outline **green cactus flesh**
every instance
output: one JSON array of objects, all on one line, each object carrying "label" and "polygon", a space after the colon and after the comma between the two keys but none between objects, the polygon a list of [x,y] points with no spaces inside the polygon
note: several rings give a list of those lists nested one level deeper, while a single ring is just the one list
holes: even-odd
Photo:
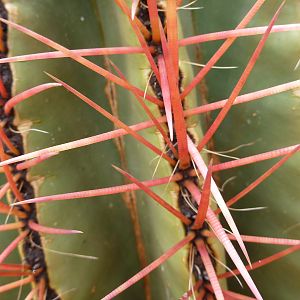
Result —
[{"label": "green cactus flesh", "polygon": [[[133,230],[128,209],[119,195],[90,200],[82,200],[37,206],[38,218],[41,224],[66,228],[76,228],[84,232],[81,236],[66,236],[43,236],[43,245],[46,258],[51,285],[59,295],[76,288],[73,292],[66,293],[63,299],[97,299],[112,289],[121,282],[127,279],[128,274],[133,274],[139,270]],[[35,97],[20,105],[17,110],[19,126],[30,120],[31,128],[42,129],[49,134],[31,131],[26,138],[26,151],[31,151],[52,145],[112,130],[112,124],[62,89],[56,89]],[[108,172],[112,163],[118,165],[120,160],[114,143],[109,141],[100,145],[95,145],[78,151],[76,150],[54,158],[31,170],[29,174],[31,182],[37,186],[36,195],[43,195],[109,186],[122,183],[120,176],[115,172]],[[52,38],[72,48],[87,47],[99,47],[101,40],[99,28],[91,6],[84,1],[43,2],[37,1],[11,1],[12,16],[14,20],[27,26],[35,25],[33,29],[48,35],[48,24],[54,24],[51,26]],[[58,60],[58,61],[16,64],[13,69],[14,79],[14,94],[49,80],[43,71],[54,74],[62,78],[72,78],[70,83],[76,85],[86,94],[108,109],[109,105],[104,92],[105,81],[77,64],[68,60]],[[16,55],[20,48],[25,53],[44,51],[48,49],[12,29],[10,39],[10,55]],[[124,298],[137,298],[141,293],[141,283],[120,297]],[[72,257],[71,253],[97,257],[97,260],[76,257]],[[66,253],[65,255],[54,253],[50,250]],[[98,64],[103,62],[99,59],[94,59]],[[68,12],[69,16],[64,15]],[[85,20],[81,21],[82,16]]]},{"label": "green cactus flesh", "polygon": [[[130,218],[130,213],[121,196],[117,195],[96,199],[88,199],[69,202],[37,205],[38,217],[39,222],[44,225],[83,230],[83,235],[68,238],[68,242],[64,236],[44,236],[42,241],[51,285],[59,295],[78,287],[75,291],[65,294],[62,299],[73,299],[74,295],[79,299],[95,299],[109,291],[139,270],[134,230]],[[101,12],[101,1],[93,6],[82,1],[70,5],[69,1],[61,2],[59,12],[53,2],[43,3],[32,1],[30,5],[22,1],[11,1],[9,4],[13,13],[11,19],[34,30],[52,38],[70,48],[90,48],[113,44],[123,39],[124,44],[137,44],[133,35],[124,34],[130,28],[124,26],[125,18],[114,3],[105,2],[105,18],[101,18],[101,22],[96,22]],[[30,152],[35,150],[111,130],[111,124],[73,96],[62,89],[58,88],[37,96],[17,106],[18,126],[29,121],[32,128],[41,129],[50,133],[30,132],[26,137],[26,151]],[[110,186],[122,183],[118,174],[110,171],[111,164],[120,165],[120,160],[114,142],[106,142],[100,145],[91,146],[86,149],[72,151],[50,160],[32,169],[29,173],[30,180],[35,187],[36,195],[45,195]],[[60,78],[73,78],[69,83],[74,86],[104,107],[110,110],[105,89],[106,81],[68,59],[63,60],[21,63],[13,66],[15,84],[14,94],[49,80],[42,71],[46,71]],[[147,261],[152,261],[184,236],[183,225],[164,211],[143,194],[139,193],[136,197],[138,203],[139,217],[147,251]],[[152,281],[152,294],[162,299],[171,298],[184,293],[188,286],[187,250],[183,250],[166,263],[164,267],[154,273]],[[137,160],[144,161],[146,165],[153,159],[153,154],[129,138],[126,142],[126,157],[129,168],[138,178],[150,178],[154,168],[141,168],[136,164]],[[143,89],[147,80],[147,72],[141,70],[138,66],[148,66],[146,61],[140,54],[132,59],[128,58],[120,66],[131,82]],[[118,89],[118,95],[121,119],[129,124],[144,119],[143,112],[130,98],[128,93]],[[47,51],[47,48],[18,32],[10,30],[10,56],[18,55],[19,48],[26,53]],[[113,19],[118,20],[120,35],[112,35],[116,40],[109,40],[109,35],[103,37],[106,28],[102,24]],[[141,283],[120,297],[124,299],[142,297]],[[171,171],[167,164],[161,163],[159,170],[160,177],[170,175]],[[154,143],[158,142],[156,131],[151,129],[143,134]],[[170,203],[175,204],[176,197],[172,196],[177,191],[170,191],[164,196]],[[72,253],[98,257],[97,260],[72,257]],[[51,35],[47,29],[47,22],[60,25],[51,27]],[[29,67],[31,71],[31,77],[21,76]],[[164,194],[165,186],[156,189],[157,193]],[[98,64],[103,65],[103,59],[94,59]],[[63,17],[66,11],[72,12],[68,18]],[[136,69],[128,68],[134,64],[138,65]],[[159,240],[159,234],[168,238]],[[64,254],[53,253],[53,249]],[[110,10],[117,15],[110,16]]]},{"label": "green cactus flesh", "polygon": [[[227,154],[239,157],[244,157],[299,143],[298,133],[300,108],[299,103],[299,93],[295,91],[280,94],[269,97],[263,101],[240,105],[233,108],[214,138],[216,151],[232,149],[238,146],[253,143],[252,145]],[[299,185],[294,179],[299,175],[299,155],[295,155],[279,170],[261,185],[244,198],[236,207],[242,208],[251,207],[267,207],[263,210],[248,212],[231,212],[243,233],[252,235],[282,237],[299,239],[298,220],[300,206],[297,199],[300,192]],[[294,70],[298,60],[300,51],[299,32],[287,32],[271,35],[262,54],[253,71],[242,93],[250,92],[287,82],[299,79],[300,69]],[[300,271],[299,258],[299,253],[295,253],[282,260],[252,272],[252,276],[266,299],[296,299],[299,294],[299,287],[297,278]],[[219,64],[225,66],[239,66],[235,70],[214,70],[207,76],[207,84],[209,88],[208,99],[222,99],[226,98],[237,81],[247,61],[257,42],[257,37],[246,37],[238,40]],[[207,14],[201,12],[201,17],[195,16],[197,31],[200,33],[217,31],[234,27],[240,19],[240,11],[230,9],[235,5],[235,1],[230,1],[223,4],[218,1],[211,1],[205,7]],[[237,177],[225,187],[225,198],[229,199],[240,191],[262,174],[277,161],[272,160],[248,166],[221,172],[223,181],[235,175]],[[300,12],[299,1],[288,1],[277,23],[282,24],[299,22]],[[251,243],[248,247],[253,261],[261,259],[283,249],[279,246],[260,246]],[[280,1],[268,1],[250,26],[260,26],[264,24]],[[209,58],[215,51],[219,43],[205,43],[202,48],[205,57]],[[247,11],[248,5],[243,3],[239,4],[241,11]],[[219,22],[208,22],[212,18]],[[236,281],[231,282],[238,288]],[[288,273],[289,280],[285,280]]]}]

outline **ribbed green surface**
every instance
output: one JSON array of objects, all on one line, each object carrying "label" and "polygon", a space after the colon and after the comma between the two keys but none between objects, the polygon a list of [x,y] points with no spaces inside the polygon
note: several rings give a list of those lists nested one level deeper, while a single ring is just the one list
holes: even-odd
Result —
[{"label": "ribbed green surface", "polygon": [[[184,237],[183,225],[173,216],[162,208],[146,195],[142,192],[137,192],[136,195],[139,215],[143,237],[146,249],[147,260],[149,263],[164,253],[165,251]],[[150,275],[150,281],[153,299],[173,299],[177,298],[187,290],[189,277],[187,265],[187,249],[184,249],[169,260]],[[134,36],[128,20],[115,3],[101,0],[94,3],[98,9],[100,22],[102,26],[105,44],[107,47],[114,46],[139,45]],[[151,178],[154,172],[158,160],[153,160],[156,155],[131,137],[125,137],[125,144],[126,157],[129,171],[137,178],[141,180],[146,180]],[[115,56],[111,57],[112,61],[118,66],[125,75],[128,81],[143,90],[145,89],[150,73],[150,67],[148,62],[144,56],[140,55],[128,55],[125,57]],[[121,120],[128,124],[133,124],[149,119],[143,109],[131,93],[121,88],[117,88],[117,98],[119,115]],[[164,199],[176,207],[176,203],[177,186],[171,184],[167,191],[165,185],[152,189]],[[142,132],[143,136],[154,144],[161,145],[162,142],[155,127]],[[155,177],[159,178],[170,175],[172,171],[167,162],[162,159]],[[152,112],[158,117],[158,111],[155,105],[149,104]]]},{"label": "ribbed green surface", "polygon": [[[65,228],[74,228],[82,230],[85,234],[74,236],[45,236],[43,240],[45,249],[78,254],[96,256],[99,260],[92,260],[64,255],[45,250],[51,285],[61,294],[63,299],[99,299],[139,270],[133,230],[128,210],[119,194],[113,197],[106,197],[38,205],[38,217],[41,224],[51,226]],[[30,132],[26,140],[26,152],[112,130],[113,125],[74,96],[60,88],[48,91],[21,104],[17,108],[21,123],[25,120],[30,120],[33,128],[44,130],[50,133]],[[80,48],[99,47],[102,43],[98,24],[92,7],[88,1],[10,1],[8,6],[11,12],[11,19],[57,41],[70,48]],[[43,178],[37,195],[47,195],[110,186],[122,183],[121,176],[111,170],[111,163],[119,165],[119,157],[114,143],[109,141],[102,144],[64,153],[34,168],[30,173],[32,180]],[[50,80],[42,71],[46,71],[66,81],[93,99],[107,109],[110,109],[104,91],[105,80],[67,59],[14,64],[14,92],[18,92]],[[46,51],[48,48],[16,31],[10,30],[10,55]],[[118,298],[122,299],[142,299],[141,284],[137,284]],[[102,59],[94,59],[96,63],[103,65]]]},{"label": "ribbed green surface", "polygon": [[[227,150],[254,141],[254,145],[227,154],[239,157],[243,157],[299,143],[300,110],[299,101],[299,92],[286,92],[257,102],[244,104],[234,107],[218,131],[215,137],[216,151]],[[292,238],[300,239],[299,230],[299,219],[300,205],[298,200],[300,192],[298,181],[299,174],[300,157],[298,153],[270,178],[237,204],[235,208],[258,207],[268,207],[264,211],[238,212],[232,211],[233,216],[239,226],[241,233],[255,235]],[[300,70],[293,70],[300,56],[299,32],[284,32],[271,35],[260,58],[251,75],[242,93],[250,92],[299,79],[300,75]],[[287,257],[271,265],[251,273],[257,285],[265,299],[297,299],[299,295],[300,254],[298,253]],[[247,37],[239,39],[223,58],[219,61],[218,66],[239,66],[233,70],[212,70],[207,78],[209,101],[214,101],[227,98],[236,83],[258,42],[261,37]],[[196,13],[195,17],[197,30],[202,33],[225,30],[234,28],[254,3],[230,1],[222,2],[215,0],[205,4],[205,9]],[[220,173],[224,181],[232,176],[237,177],[225,187],[226,200],[236,194],[267,170],[276,160],[243,167]],[[300,7],[298,1],[287,1],[276,24],[299,23],[300,19]],[[267,2],[262,8],[249,27],[267,25],[281,2],[272,0]],[[253,262],[285,248],[281,246],[262,246],[254,244],[247,246]],[[201,44],[206,62],[211,57],[221,42]],[[238,285],[234,279],[231,284],[237,289]]]},{"label": "ribbed green surface", "polygon": [[[112,197],[107,197],[42,204],[38,204],[38,216],[40,223],[44,225],[83,230],[84,235],[60,237],[47,235],[43,239],[51,286],[61,294],[63,299],[98,299],[130,277],[140,269],[132,226],[128,210],[119,195]],[[12,20],[38,32],[72,49],[106,46],[138,45],[127,19],[113,1],[65,1],[54,1],[7,1]],[[26,152],[111,130],[113,125],[61,88],[56,88],[34,97],[17,106],[20,124],[29,120],[32,128],[40,129],[50,133],[30,132],[26,138]],[[111,169],[111,164],[120,165],[119,154],[111,141],[64,153],[34,168],[30,173],[31,180],[39,186],[37,195],[47,195],[116,185],[123,182],[119,175]],[[47,71],[70,84],[109,110],[108,100],[104,91],[105,81],[90,71],[67,59],[14,64],[14,92],[17,93],[35,85],[50,81],[42,71]],[[184,237],[183,225],[142,193],[137,193],[138,212],[141,223],[143,241],[145,245],[147,262],[151,262]],[[187,249],[183,249],[154,273],[150,279],[152,299],[173,299],[181,296],[188,288]],[[125,137],[125,149],[129,172],[140,179],[150,179],[155,169],[155,162],[151,163],[155,155],[130,137]],[[128,55],[120,57],[113,56],[112,60],[118,65],[132,84],[144,89],[150,72],[148,63],[142,55]],[[132,124],[148,119],[140,106],[128,91],[117,87],[117,100],[121,120],[128,124]],[[11,29],[9,39],[11,56],[19,54],[47,51],[47,47]],[[173,184],[166,190],[164,185],[154,190],[175,207],[177,189]],[[117,299],[142,299],[144,293],[141,289],[142,282],[131,288]],[[55,253],[51,250],[64,252],[97,256],[99,260],[88,260]],[[160,141],[154,128],[141,133],[151,142],[159,145]],[[165,162],[161,162],[156,177],[169,176],[172,170]],[[190,99],[189,106],[196,106],[196,95],[192,94]],[[191,68],[185,68],[185,81],[189,80]],[[92,59],[98,64],[103,65],[103,59]],[[183,50],[182,57],[187,60],[187,54]],[[155,106],[150,106],[157,116]],[[190,31],[190,22],[185,30]],[[196,118],[193,126],[199,125]]]}]

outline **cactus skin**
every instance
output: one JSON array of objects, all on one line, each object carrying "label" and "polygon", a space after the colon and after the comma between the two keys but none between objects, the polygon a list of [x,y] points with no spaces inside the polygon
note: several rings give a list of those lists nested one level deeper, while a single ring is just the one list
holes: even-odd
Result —
[{"label": "cactus skin", "polygon": [[[122,250],[117,249],[116,254],[117,259],[113,258],[112,252],[112,248],[106,249],[106,255],[102,254],[100,255],[111,259],[109,267],[114,270],[114,276],[107,278],[106,273],[103,277],[95,270],[108,268],[105,261],[102,266],[103,261],[96,265],[93,261],[81,261],[77,258],[71,259],[65,257],[52,254],[46,252],[46,256],[49,266],[49,271],[51,275],[51,281],[54,287],[58,287],[59,292],[63,292],[68,290],[75,286],[82,286],[82,278],[73,272],[74,265],[81,270],[85,267],[90,271],[92,265],[95,269],[94,274],[89,274],[90,280],[86,280],[86,285],[81,294],[76,291],[76,299],[92,299],[91,291],[96,293],[95,299],[110,290],[123,280],[138,270],[138,261],[136,252],[131,250],[125,251],[124,248],[125,244],[130,249],[135,249],[133,236],[134,236],[127,209],[119,196],[90,201],[88,206],[87,200],[65,203],[42,204],[38,206],[39,214],[39,219],[44,225],[72,228],[76,219],[76,229],[82,229],[85,233],[85,241],[89,241],[93,243],[88,246],[82,242],[82,237],[67,237],[68,241],[68,245],[64,242],[66,237],[45,237],[44,244],[46,248],[55,249],[59,249],[67,252],[86,253],[85,250],[95,249],[95,253],[90,251],[86,254],[100,256],[98,251],[102,251],[103,244],[99,244],[99,235],[104,234],[107,238],[115,237],[115,242],[111,242],[112,246],[118,245]],[[52,133],[54,140],[50,141],[49,137],[40,135],[36,133],[30,133],[27,138],[27,151],[32,151],[38,148],[45,147],[81,137],[99,133],[99,125],[100,121],[104,132],[109,130],[109,124],[88,109],[83,113],[85,106],[75,99],[64,92],[58,89],[29,100],[30,102],[19,105],[17,109],[19,116],[19,123],[23,119],[28,119],[33,120],[33,124]],[[57,194],[62,192],[106,186],[121,183],[120,177],[112,171],[111,175],[114,179],[101,176],[104,170],[108,170],[111,163],[119,164],[118,154],[113,143],[107,142],[102,145],[92,146],[88,148],[92,148],[89,153],[87,149],[73,151],[77,153],[62,154],[37,167],[33,168],[30,174],[33,182],[40,177],[43,177],[43,181],[36,190],[39,195]],[[34,62],[34,68],[36,68],[37,79],[29,78],[18,77],[17,87],[21,91],[36,84],[40,84],[45,76],[41,75],[43,70],[51,72],[63,79],[70,78],[70,82],[80,90],[90,95],[92,99],[100,99],[99,104],[104,105],[102,100],[106,97],[104,90],[105,81],[95,76],[90,75],[90,73],[72,63],[66,62],[66,66],[60,61],[50,63],[46,62]],[[183,233],[177,230],[178,236],[170,234],[172,227],[177,228],[181,228],[179,223],[174,221],[167,213],[161,212],[161,208],[154,208],[149,205],[149,208],[144,208],[146,201],[141,204],[141,219],[145,220],[145,224],[142,224],[146,231],[146,244],[150,260],[154,259],[173,243],[178,240]],[[33,8],[35,4],[40,15],[32,16],[28,10],[26,14],[27,4],[23,1],[9,1],[12,3],[17,2],[23,12],[15,21],[31,28],[46,35],[71,48],[99,46],[97,44],[77,45],[75,41],[73,45],[73,39],[69,37],[71,41],[69,45],[64,37],[56,36],[64,32],[61,28],[57,28],[58,32],[52,36],[48,34],[47,27],[43,33],[43,28],[35,28],[32,26],[34,17],[42,20],[41,24],[46,24],[47,16],[49,12],[49,7],[54,6],[51,1],[46,4],[41,5],[38,1],[32,1]],[[131,155],[135,146],[138,148],[137,152],[140,156],[140,161],[148,161],[152,158],[146,158],[141,147],[135,143],[131,143],[130,137],[128,142],[126,138],[126,148],[129,149],[128,154],[128,163],[130,171],[139,178],[148,178],[152,175],[149,169],[135,168],[136,153],[132,158]],[[180,266],[178,262],[182,263],[182,257],[186,257],[186,251],[182,251],[181,258],[176,257],[167,264],[167,269],[175,265],[181,277],[174,276],[179,282],[183,282],[182,277],[186,277],[186,268]],[[121,117],[126,123],[137,122],[137,112],[133,114],[126,113],[126,109],[131,112],[135,109],[134,105],[128,109],[128,104],[121,108]],[[35,47],[36,51],[41,51],[38,45],[20,34],[11,32],[17,36],[19,41],[26,40],[27,50],[24,46],[24,42],[22,42],[22,51],[30,53],[33,51],[31,47]],[[173,287],[163,287],[154,291],[158,298],[166,299],[164,293],[174,293],[177,297],[179,293],[176,289],[179,283],[175,283]],[[83,36],[83,42],[96,42],[94,38],[88,39],[83,27],[74,31],[74,25],[70,22],[69,30],[77,37]],[[168,244],[162,239],[163,244],[159,247],[153,247],[153,240],[159,231],[161,235],[166,236],[161,232],[162,228],[167,232],[168,240]],[[23,74],[25,69],[32,68],[32,63],[24,63],[15,65],[15,73]],[[127,293],[122,294],[120,299],[133,299],[139,292],[139,287],[134,292],[130,288]],[[88,31],[92,36],[91,27],[98,33],[94,36],[101,36],[95,23],[92,18],[84,18],[93,24],[88,26]],[[80,6],[73,10],[79,12],[71,16],[76,20],[80,19],[82,12],[87,10],[86,7],[80,9],[81,4],[75,3]],[[146,79],[141,76],[136,76],[136,71],[128,70],[127,78],[139,77],[135,79],[142,79],[141,88]],[[128,95],[117,88],[120,101],[120,106],[127,101]],[[65,269],[61,268],[61,265],[70,265],[70,276],[68,281],[62,280],[66,275]],[[46,119],[50,116],[41,108],[45,108],[55,112],[50,125]],[[65,115],[66,110],[72,113],[74,117],[70,125]],[[162,281],[162,272],[153,276],[153,282]],[[166,170],[167,166],[162,166],[159,176],[164,176],[164,172],[170,175],[170,170]],[[123,276],[119,267],[123,267],[128,270],[129,265],[132,271]],[[107,37],[101,37],[99,42],[103,45],[109,45]],[[172,224],[169,229],[165,226],[165,218],[172,219]],[[71,10],[66,0],[66,7],[64,10],[64,2],[60,4],[62,7],[61,12]],[[101,160],[95,153],[105,152],[105,158]],[[74,75],[77,69],[85,73],[77,78]],[[132,253],[131,261],[128,261],[128,265],[124,265],[124,261],[128,260],[127,253]],[[64,295],[63,299],[74,299],[72,293]],[[127,71],[126,65],[131,66],[129,57],[125,63],[123,68]],[[113,227],[116,226],[116,233],[121,229],[121,235],[115,236]],[[155,135],[149,129],[149,134],[147,137],[155,139]],[[97,222],[86,223],[86,215],[89,219]],[[66,210],[73,218],[65,218]],[[141,193],[138,193],[138,197],[148,198]],[[59,21],[62,18],[59,12],[57,17]],[[103,212],[103,218],[105,222],[98,215]],[[54,16],[51,14],[51,22],[54,22]],[[90,8],[89,14],[93,15],[92,8]],[[86,167],[93,164],[93,169],[88,168]],[[92,287],[95,283],[99,284],[96,288]],[[114,220],[123,220],[118,224]],[[113,211],[109,209],[111,205],[114,207]],[[159,222],[157,218],[161,218],[164,221]],[[16,46],[12,46],[14,50],[19,48]],[[107,155],[111,155],[111,159],[107,159]],[[63,106],[65,102],[71,105]],[[108,216],[108,210],[113,216]],[[103,10],[99,10],[98,17]],[[174,275],[174,271],[167,276]],[[98,1],[99,6],[104,4]],[[179,287],[180,292],[185,290]],[[74,106],[73,102],[79,104]],[[88,76],[94,77],[91,80]],[[104,22],[102,17],[100,22]],[[49,100],[45,100],[46,95]],[[75,115],[79,115],[77,120]],[[163,194],[163,189],[159,192]],[[128,233],[123,231],[128,229]],[[124,258],[120,257],[123,253]],[[81,35],[79,32],[85,32]],[[74,125],[74,119],[77,123]],[[80,168],[80,174],[77,173]],[[73,178],[70,181],[68,177]],[[151,223],[151,232],[149,228]],[[62,250],[61,247],[67,247]],[[131,82],[136,83],[133,79]],[[73,131],[75,126],[76,132]],[[103,288],[107,291],[100,290]],[[118,62],[118,58],[114,61]],[[68,67],[69,63],[72,67]],[[61,124],[57,128],[57,124]],[[95,167],[99,164],[99,168]],[[113,268],[110,264],[114,264]],[[63,104],[61,99],[64,99]],[[60,108],[58,112],[57,107]]]},{"label": "cactus skin", "polygon": [[[44,235],[43,246],[57,251],[74,253],[99,257],[98,261],[61,255],[45,251],[51,285],[61,294],[75,287],[76,291],[65,294],[64,299],[89,299],[96,299],[106,293],[139,269],[135,248],[134,235],[128,210],[119,195],[89,201],[83,200],[37,206],[39,223],[47,226],[67,228],[76,228],[84,232],[81,236],[64,236]],[[26,151],[29,151],[111,130],[112,126],[109,122],[65,91],[59,88],[31,98],[17,107],[18,125],[22,125],[23,121],[31,120],[31,127],[46,130],[49,134],[30,132],[26,137]],[[114,143],[109,141],[100,145],[95,145],[88,148],[70,152],[50,160],[32,169],[29,174],[31,182],[35,185],[36,195],[42,195],[108,186],[122,183],[120,176],[115,172],[105,176],[112,163],[119,165],[118,154]],[[47,35],[71,48],[90,47],[98,47],[101,42],[99,29],[92,7],[84,1],[42,1],[10,1],[7,6],[11,11],[12,19]],[[77,64],[68,60],[57,60],[15,64],[13,68],[14,78],[14,94],[49,80],[43,72],[47,71],[63,78],[72,78],[70,82],[109,109],[104,91],[105,81]],[[48,48],[11,29],[10,34],[10,55],[21,53],[43,52]],[[135,298],[141,293],[139,284],[120,297],[120,299]],[[95,59],[99,65],[103,63],[101,59]],[[116,273],[112,276],[107,276],[107,272]],[[30,69],[30,77],[22,74],[27,74]],[[53,24],[49,30],[48,24]],[[68,11],[69,17],[64,16]]]},{"label": "cactus skin", "polygon": [[[47,226],[78,229],[84,232],[83,236],[66,237],[52,235],[43,237],[43,247],[67,253],[84,254],[99,257],[97,261],[70,257],[45,251],[51,287],[55,289],[59,295],[80,286],[80,290],[65,294],[62,299],[72,299],[76,293],[76,299],[98,299],[100,295],[104,295],[140,269],[136,251],[134,233],[130,218],[130,213],[120,195],[98,199],[44,204],[37,205],[39,223]],[[39,128],[51,134],[32,132],[25,136],[27,153],[35,150],[111,130],[111,124],[67,92],[58,88],[36,96],[15,107],[18,117],[15,123],[19,126],[31,119],[31,128]],[[76,150],[51,159],[31,169],[28,175],[35,188],[36,196],[90,189],[121,184],[120,176],[115,172],[110,172],[111,164],[120,165],[119,155],[113,142],[108,142],[92,146],[88,149]],[[67,0],[60,3],[61,8],[57,12],[57,4],[52,1],[47,2],[31,1],[30,5],[25,1],[9,1],[8,6],[12,20],[44,34],[70,48],[88,48],[104,46],[104,40],[101,36],[101,25],[97,24],[97,14],[95,7],[82,1],[71,4]],[[110,111],[105,89],[106,81],[73,62],[66,60],[17,63],[13,67],[15,81],[14,95],[49,79],[43,74],[44,70],[61,78],[73,78],[68,82]],[[147,261],[151,261],[184,236],[183,225],[139,192],[139,201],[142,208],[140,218],[145,221],[143,235],[147,237],[148,253]],[[188,282],[187,251],[183,251],[166,263],[165,268],[152,278],[153,293],[157,298],[175,297],[186,292]],[[21,49],[22,53],[44,52],[47,48],[18,32],[10,30],[10,56],[19,55]],[[124,119],[126,123],[139,122],[137,115],[143,113],[129,97],[128,93],[122,92],[118,96],[127,106],[126,111],[137,110],[136,114],[130,115],[131,121]],[[140,156],[139,160],[151,161],[153,154],[129,140],[126,144],[131,153],[135,150]],[[144,293],[140,291],[141,283],[119,296],[122,299],[141,298]],[[136,156],[128,159],[132,171],[139,177],[150,178],[154,170],[132,168]],[[106,3],[105,11],[112,9],[120,19],[120,29],[126,19],[114,3]],[[141,81],[135,84],[143,89],[147,78],[143,70],[141,76],[134,76]],[[165,163],[159,170],[160,176],[168,176],[172,172]],[[155,131],[151,128],[146,136],[155,144],[158,140]],[[169,236],[168,241],[161,239],[161,245],[154,244],[155,235]],[[60,23],[66,11],[73,11],[69,18]],[[174,274],[176,268],[178,282],[169,284]],[[21,76],[29,67],[32,73],[30,77]],[[106,276],[107,270],[112,270],[119,275]],[[158,187],[159,194],[164,194],[165,187]],[[99,65],[103,65],[103,59],[94,59]],[[48,27],[49,23],[58,25],[51,27],[50,33]],[[171,192],[169,202],[175,202]],[[81,274],[85,274],[86,279],[83,284]],[[108,171],[110,176],[102,176]],[[79,271],[74,273],[74,265]],[[148,64],[143,57],[143,64]]]},{"label": "cactus skin", "polygon": [[[184,229],[181,222],[173,217],[169,212],[165,211],[143,192],[139,191],[136,193],[137,203],[137,208],[147,255],[147,261],[151,262],[184,237]],[[168,260],[162,267],[157,269],[154,274],[150,276],[150,282],[153,299],[174,299],[186,291],[189,278],[187,265],[188,251],[184,249]],[[135,36],[127,33],[132,31],[127,18],[116,4],[100,0],[96,2],[103,33],[103,39],[107,48],[116,45],[139,45]],[[152,163],[153,153],[130,137],[125,137],[125,153],[129,172],[139,179],[144,180],[152,177],[157,160]],[[124,73],[128,81],[139,88],[144,90],[150,74],[149,63],[144,56],[131,55],[126,57],[114,56],[110,58]],[[127,124],[135,124],[148,118],[142,108],[128,91],[116,86],[118,109],[120,119]],[[157,186],[153,190],[174,207],[178,206],[177,195],[180,187],[175,183],[171,183],[168,189],[164,186]],[[156,128],[150,128],[142,132],[143,136],[156,145],[164,145]],[[171,176],[172,170],[168,162],[161,160],[155,177]],[[188,118],[189,125],[202,137],[202,132],[199,126],[199,117]],[[199,101],[197,93],[192,93],[186,101],[188,106],[195,107]],[[184,84],[191,80],[193,74],[190,66],[187,67],[183,65],[185,77]],[[146,102],[156,117],[160,116],[157,106]],[[188,53],[182,48],[181,55],[182,59],[189,60]],[[110,33],[111,20],[115,20],[114,25],[114,34]],[[185,20],[181,20],[182,24],[188,24],[188,13]],[[192,27],[189,25],[185,30],[192,33]],[[158,239],[161,235],[164,239]],[[136,162],[143,162],[142,164]]]},{"label": "cactus skin", "polygon": [[[237,106],[233,108],[214,138],[216,151],[228,150],[243,144],[254,142],[252,146],[242,148],[237,151],[227,154],[239,157],[244,157],[299,143],[298,131],[300,118],[299,93],[292,91],[272,96],[262,101]],[[298,196],[300,192],[299,184],[294,180],[299,172],[300,156],[296,155],[260,186],[244,198],[235,207],[268,207],[264,210],[249,212],[232,212],[234,218],[243,233],[265,236],[283,236],[296,239],[300,239],[299,227],[289,230],[293,225],[298,224],[300,207]],[[261,89],[281,83],[300,79],[300,69],[294,70],[300,54],[299,32],[275,33],[270,36],[261,57],[257,63],[243,91],[245,93]],[[277,262],[251,273],[265,299],[297,299],[299,292],[298,277],[300,273],[300,253],[297,252]],[[226,66],[239,66],[236,70],[214,70],[207,76],[208,100],[223,99],[227,97],[237,81],[246,62],[257,43],[258,37],[246,37],[238,39],[233,46],[219,64]],[[238,9],[230,9],[235,5],[235,1],[226,1],[226,4],[219,1],[211,1],[205,5],[205,11],[196,12],[194,18],[197,33],[203,33],[224,30],[235,27],[248,7],[248,3],[240,3]],[[220,172],[223,182],[232,176],[237,177],[225,187],[225,199],[230,199],[263,173],[274,164],[276,160],[272,160],[248,166]],[[276,24],[298,23],[300,18],[299,1],[288,1]],[[266,257],[281,249],[280,247],[261,246],[254,244],[249,244],[248,248],[253,261]],[[260,26],[266,22],[280,1],[267,1],[262,10],[254,19],[250,26]],[[218,43],[213,42],[202,44],[203,56],[207,61],[215,51]],[[236,281],[232,279],[231,286],[241,291]]]}]

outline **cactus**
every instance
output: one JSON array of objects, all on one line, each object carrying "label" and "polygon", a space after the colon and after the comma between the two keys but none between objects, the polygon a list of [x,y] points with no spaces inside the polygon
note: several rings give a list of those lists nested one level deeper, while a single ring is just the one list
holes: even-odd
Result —
[{"label": "cactus", "polygon": [[[7,0],[0,10],[2,18],[2,56],[7,57],[7,46],[10,58],[0,60],[1,76],[0,84],[2,125],[0,156],[6,179],[0,193],[8,191],[7,198],[1,205],[2,212],[12,216],[8,220],[4,214],[1,236],[5,244],[0,253],[1,299],[113,299],[253,299],[242,294],[254,295],[258,299],[296,299],[299,293],[297,253],[283,259],[281,265],[272,261],[299,248],[297,229],[297,173],[299,144],[296,133],[298,108],[299,71],[296,65],[299,55],[297,1],[291,1],[284,6],[275,1],[238,4],[234,9],[228,4],[211,1],[201,10],[186,1],[119,0],[69,1]],[[241,212],[231,211],[237,227],[218,189],[225,182],[223,195],[230,203],[242,197],[241,207],[268,206],[267,210]],[[269,258],[272,264],[253,272],[254,283],[240,258],[249,264],[248,252],[255,269],[277,250],[276,244],[291,247]],[[232,276],[224,267],[231,262],[236,274],[241,274],[251,291],[239,287]],[[220,150],[236,149],[230,156],[249,157],[244,159],[223,158]],[[217,217],[221,211],[224,217],[221,223],[234,234],[226,233]],[[294,274],[288,283],[283,282],[287,272]],[[220,33],[215,32],[233,28],[243,19],[236,30]],[[19,244],[22,264],[16,251],[9,255]],[[206,64],[201,70],[190,62]],[[247,241],[256,242],[255,246],[243,246]],[[74,53],[68,49],[89,49]],[[221,58],[220,65],[230,68],[220,69],[217,62]],[[238,240],[234,248],[229,239]],[[12,235],[11,229],[17,229],[19,234]],[[268,159],[282,157],[275,163]],[[245,104],[239,102],[261,100]],[[241,249],[240,257],[234,249]],[[227,102],[214,101],[228,98]],[[240,236],[239,232],[253,235]]]}]

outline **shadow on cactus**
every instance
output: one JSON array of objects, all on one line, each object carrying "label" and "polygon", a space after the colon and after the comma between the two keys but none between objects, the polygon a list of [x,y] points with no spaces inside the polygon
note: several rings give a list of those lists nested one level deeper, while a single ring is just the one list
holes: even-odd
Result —
[{"label": "shadow on cactus", "polygon": [[[222,4],[215,0],[199,5],[200,1],[114,0],[68,1],[6,0],[1,6],[0,89],[1,103],[0,153],[3,181],[0,204],[2,245],[0,249],[1,299],[138,299],[296,299],[298,295],[299,253],[287,256],[299,250],[297,184],[300,146],[297,133],[299,109],[299,71],[296,64],[299,59],[299,4],[295,1],[285,3],[259,0],[237,5],[232,1]],[[285,283],[286,273],[294,275]]]}]

